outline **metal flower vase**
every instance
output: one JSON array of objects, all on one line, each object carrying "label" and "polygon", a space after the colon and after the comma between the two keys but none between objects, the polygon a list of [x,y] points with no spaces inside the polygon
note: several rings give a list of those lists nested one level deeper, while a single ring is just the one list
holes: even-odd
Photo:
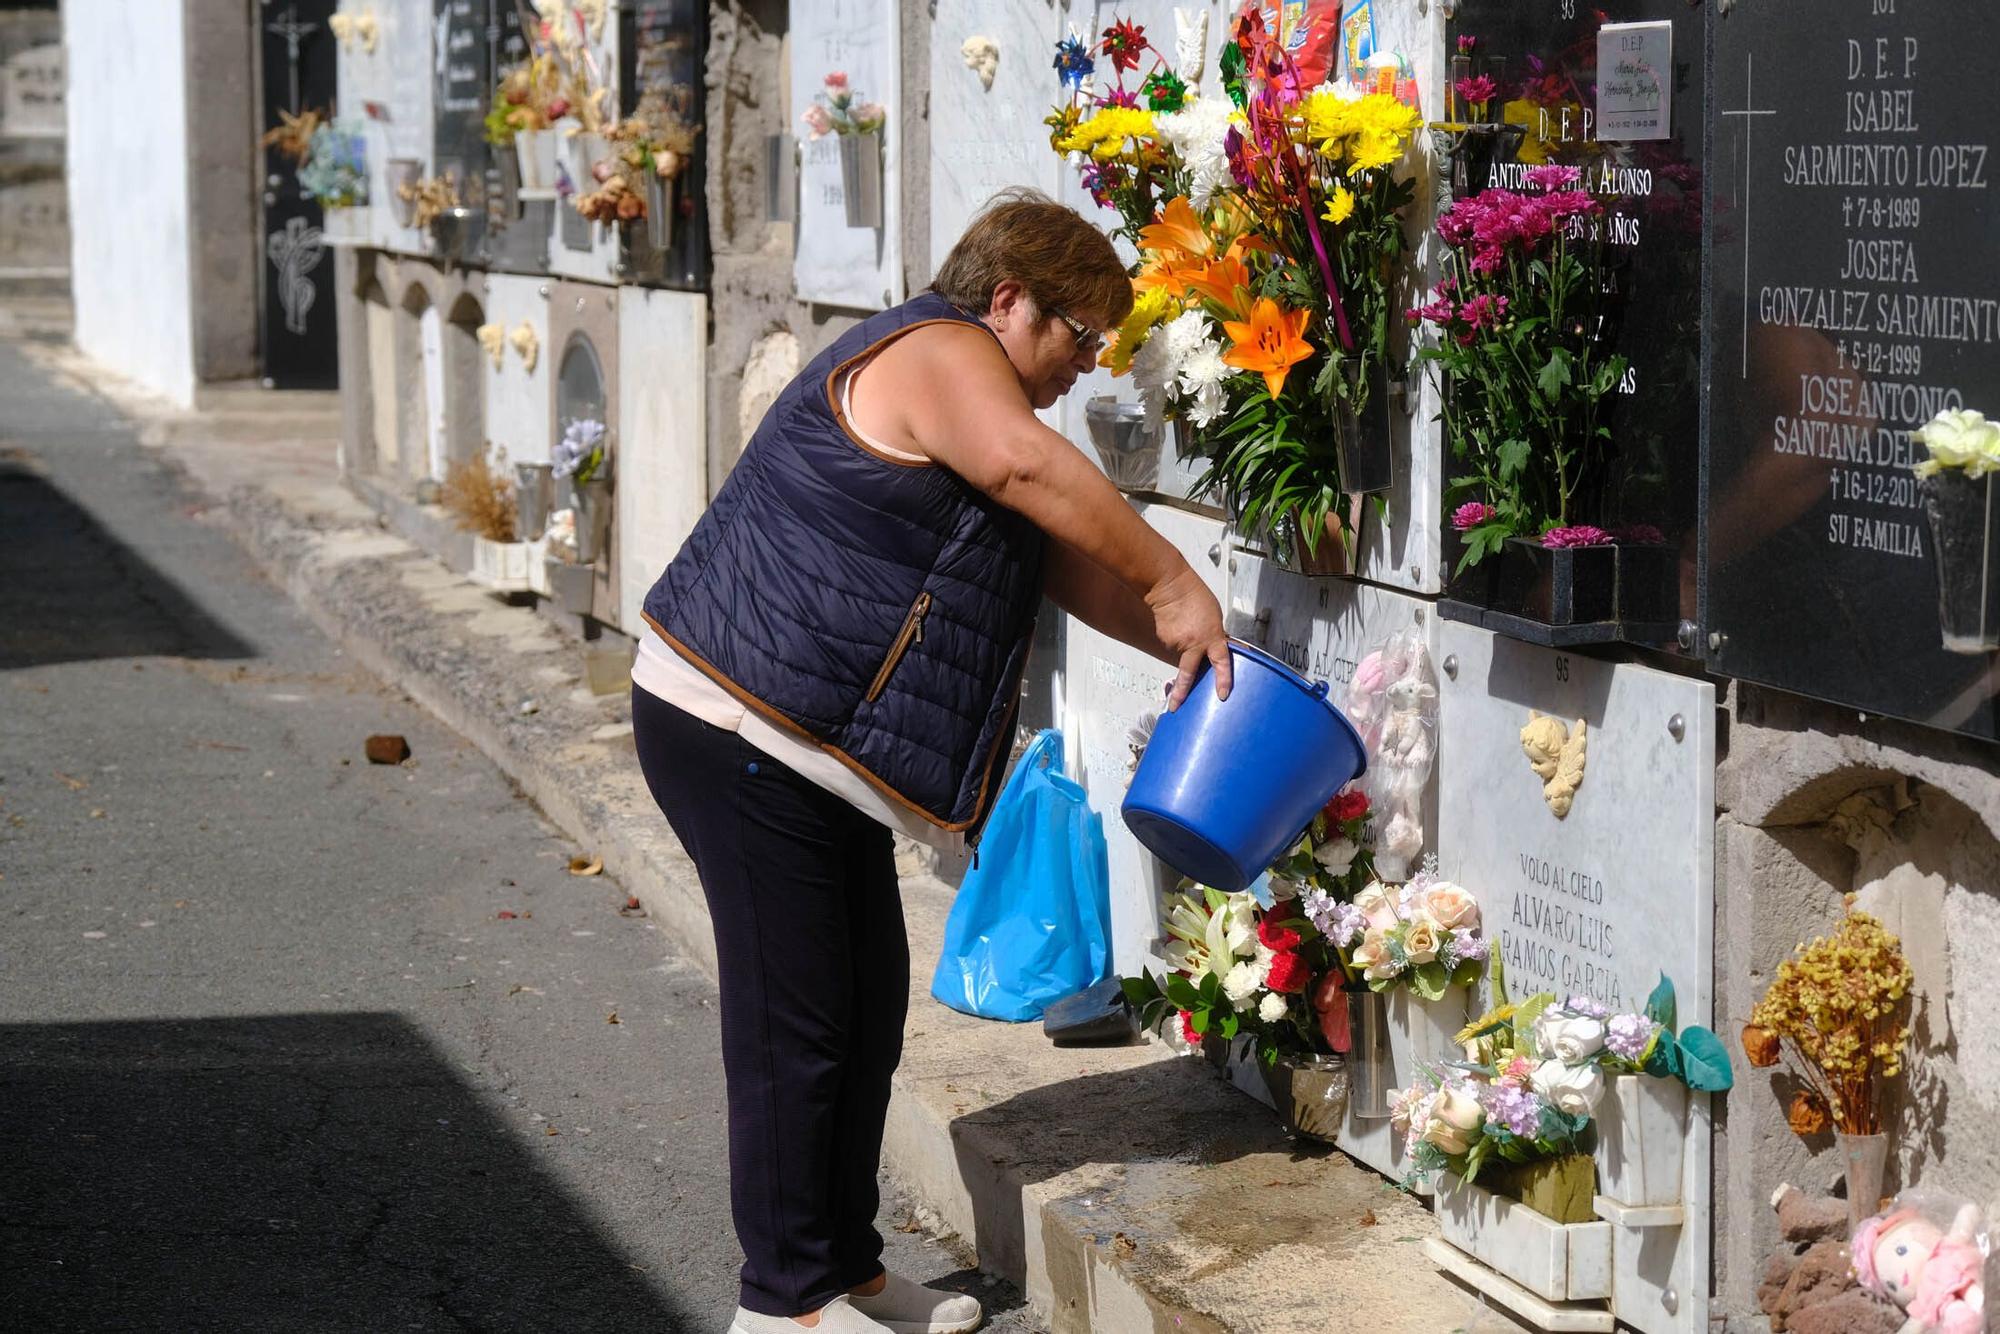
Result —
[{"label": "metal flower vase", "polygon": [[544,461],[514,464],[516,493],[518,536],[525,542],[539,541],[546,533],[554,496],[552,465]]},{"label": "metal flower vase", "polygon": [[608,478],[596,477],[584,482],[571,481],[571,502],[575,520],[575,540],[578,564],[591,564],[608,554],[608,541],[613,509],[612,483]]},{"label": "metal flower vase", "polygon": [[448,267],[466,267],[476,247],[474,237],[477,230],[476,220],[482,215],[467,207],[457,206],[439,211],[430,221],[430,230],[435,256]]},{"label": "metal flower vase", "polygon": [[1389,1013],[1390,995],[1363,987],[1342,989],[1347,1001],[1351,1047],[1347,1056],[1350,1109],[1358,1119],[1383,1119],[1391,1115],[1390,1097],[1398,1088],[1391,1047]]},{"label": "metal flower vase", "polygon": [[1939,610],[1942,645],[1947,652],[1972,655],[2000,651],[2000,473],[1973,480],[1954,470],[1920,480],[1919,490],[1928,519],[1939,592]]},{"label": "metal flower vase", "polygon": [[1280,1056],[1275,1063],[1258,1062],[1267,1087],[1288,1132],[1298,1137],[1332,1144],[1345,1125],[1349,1100],[1349,1066],[1342,1057],[1328,1055]]},{"label": "metal flower vase", "polygon": [[410,227],[414,222],[416,202],[412,194],[406,195],[405,190],[413,192],[422,179],[422,162],[412,158],[390,158],[386,164],[389,202],[395,222],[400,227]]},{"label": "metal flower vase", "polygon": [[882,135],[878,133],[838,135],[846,224],[851,228],[879,228],[883,226]]},{"label": "metal flower vase", "polygon": [[1163,432],[1158,426],[1148,427],[1144,405],[1121,402],[1108,395],[1089,399],[1085,405],[1085,417],[1091,441],[1108,478],[1122,490],[1151,490],[1158,482]]},{"label": "metal flower vase", "polygon": [[1842,1154],[1850,1227],[1855,1227],[1881,1210],[1886,1168],[1888,1141],[1885,1134],[1851,1134],[1836,1131],[1836,1139]]},{"label": "metal flower vase", "polygon": [[653,170],[645,173],[646,233],[649,245],[656,251],[665,251],[673,244],[678,198],[676,183],[679,178],[675,176],[662,176]]}]

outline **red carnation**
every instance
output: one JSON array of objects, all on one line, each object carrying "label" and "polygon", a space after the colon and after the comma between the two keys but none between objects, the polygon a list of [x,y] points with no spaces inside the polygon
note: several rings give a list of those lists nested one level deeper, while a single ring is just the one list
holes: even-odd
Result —
[{"label": "red carnation", "polygon": [[1280,993],[1301,993],[1309,980],[1309,968],[1301,955],[1295,952],[1280,952],[1275,955],[1270,964],[1265,984],[1269,990]]},{"label": "red carnation", "polygon": [[1187,1010],[1180,1010],[1179,1014],[1182,1036],[1189,1045],[1200,1046],[1202,1039],[1201,1035],[1195,1031],[1192,1022],[1192,1013]]},{"label": "red carnation", "polygon": [[1301,942],[1301,936],[1297,931],[1286,928],[1271,918],[1263,918],[1258,921],[1257,932],[1258,938],[1263,945],[1275,952],[1282,953],[1296,950]]},{"label": "red carnation", "polygon": [[1370,809],[1369,799],[1364,793],[1357,790],[1349,790],[1338,795],[1327,805],[1326,812],[1329,819],[1336,824],[1342,824],[1365,817]]}]

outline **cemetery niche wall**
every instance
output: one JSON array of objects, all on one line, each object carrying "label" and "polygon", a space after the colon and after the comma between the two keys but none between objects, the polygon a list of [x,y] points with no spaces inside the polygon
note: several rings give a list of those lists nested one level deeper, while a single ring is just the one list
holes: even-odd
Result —
[{"label": "cemetery niche wall", "polygon": [[[1695,617],[1699,475],[1706,8],[1670,0],[1615,0],[1588,6],[1565,0],[1527,7],[1508,0],[1464,0],[1445,27],[1448,61],[1431,142],[1439,157],[1439,205],[1493,188],[1532,192],[1529,170],[1549,163],[1574,167],[1604,212],[1586,223],[1583,239],[1596,257],[1604,295],[1599,341],[1630,364],[1602,413],[1610,442],[1585,468],[1570,521],[1602,527],[1620,538],[1620,557],[1635,556],[1633,578],[1621,566],[1616,607],[1549,629],[1522,615],[1495,614],[1512,600],[1473,595],[1462,584],[1447,589],[1442,615],[1553,645],[1625,640],[1672,648],[1682,620]],[[1447,561],[1457,561],[1456,534],[1446,533]],[[1447,476],[1461,472],[1446,441]]]},{"label": "cemetery niche wall", "polygon": [[2000,412],[2000,268],[1986,94],[2000,65],[1991,43],[1967,38],[1978,7],[1893,0],[1829,0],[1804,23],[1795,5],[1741,5],[1718,21],[1713,75],[1716,178],[1711,210],[1713,322],[1707,360],[1713,406],[1706,455],[1704,627],[1708,661],[1715,672],[1988,739],[2000,736],[1993,652],[1969,644],[1948,652],[1939,559],[1956,562],[1991,633],[2000,627],[1989,608],[2000,584],[1986,503],[1969,540],[1940,552],[1913,469],[1926,455],[1909,435],[1943,408]]}]

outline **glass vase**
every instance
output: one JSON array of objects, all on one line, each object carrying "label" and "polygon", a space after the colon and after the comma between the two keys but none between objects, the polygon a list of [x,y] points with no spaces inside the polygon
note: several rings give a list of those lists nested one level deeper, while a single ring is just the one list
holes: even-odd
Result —
[{"label": "glass vase", "polygon": [[1948,471],[1920,481],[1917,485],[1929,523],[1934,567],[1938,580],[1941,641],[1946,652],[1981,655],[2000,648],[2000,544],[2000,475],[1990,474],[1979,480],[1970,480],[1961,473]]},{"label": "glass vase", "polygon": [[1299,1137],[1332,1144],[1345,1124],[1349,1100],[1349,1066],[1340,1056],[1314,1055],[1310,1056],[1284,1056],[1271,1063],[1258,1062],[1268,1089],[1288,1132]]},{"label": "glass vase", "polygon": [[1347,1002],[1352,1046],[1348,1054],[1350,1107],[1357,1119],[1383,1119],[1391,1114],[1390,1095],[1398,1089],[1390,1043],[1389,994],[1362,988],[1342,988]]}]

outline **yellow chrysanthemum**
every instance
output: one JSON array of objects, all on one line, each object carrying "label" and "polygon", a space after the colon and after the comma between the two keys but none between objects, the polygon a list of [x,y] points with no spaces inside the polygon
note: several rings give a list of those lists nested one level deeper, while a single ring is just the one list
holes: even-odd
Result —
[{"label": "yellow chrysanthemum", "polygon": [[1337,165],[1344,165],[1348,175],[1389,165],[1401,155],[1404,145],[1421,122],[1416,112],[1388,95],[1374,94],[1349,99],[1327,88],[1308,95],[1301,104],[1297,119],[1305,139],[1315,145],[1318,154]]},{"label": "yellow chrysanthemum", "polygon": [[1126,141],[1148,137],[1154,133],[1154,116],[1150,110],[1112,107],[1101,110],[1055,141],[1056,149],[1065,152],[1087,152],[1096,159],[1107,160],[1118,157],[1124,150]]},{"label": "yellow chrysanthemum", "polygon": [[1353,214],[1356,200],[1354,193],[1344,186],[1336,186],[1334,194],[1329,200],[1323,216],[1326,221],[1337,225],[1345,221]]},{"label": "yellow chrysanthemum", "polygon": [[1144,344],[1152,329],[1178,312],[1179,303],[1166,287],[1154,286],[1137,294],[1131,311],[1100,358],[1100,365],[1120,376],[1129,370],[1132,357]]}]

